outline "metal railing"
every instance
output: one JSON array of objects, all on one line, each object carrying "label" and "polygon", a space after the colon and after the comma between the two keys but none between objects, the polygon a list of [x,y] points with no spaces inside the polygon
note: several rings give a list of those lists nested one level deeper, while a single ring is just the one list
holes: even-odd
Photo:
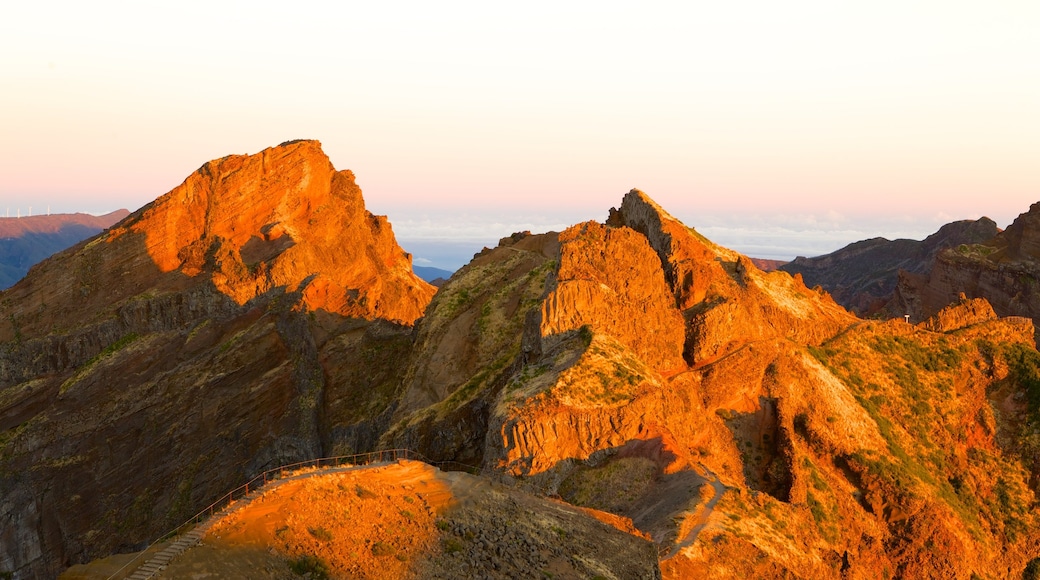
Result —
[{"label": "metal railing", "polygon": [[272,482],[284,479],[288,471],[291,476],[300,476],[299,472],[308,469],[325,469],[362,466],[377,463],[391,463],[401,460],[419,461],[449,471],[462,471],[475,475],[481,474],[482,470],[474,466],[454,461],[433,461],[419,453],[408,449],[390,449],[350,455],[312,459],[282,466],[267,470],[255,476],[244,484],[225,494],[176,527],[158,537],[107,579],[112,580],[134,562],[141,558],[148,550],[157,544],[187,532],[195,526],[211,517],[240,499]]}]

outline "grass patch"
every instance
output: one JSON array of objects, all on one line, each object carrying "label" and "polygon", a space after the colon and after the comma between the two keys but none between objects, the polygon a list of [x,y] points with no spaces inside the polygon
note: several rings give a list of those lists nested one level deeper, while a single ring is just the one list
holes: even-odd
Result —
[{"label": "grass patch", "polygon": [[467,382],[455,390],[442,404],[442,409],[446,411],[456,409],[462,404],[470,400],[491,380],[497,377],[499,373],[516,357],[516,353],[512,350],[483,368]]},{"label": "grass patch", "polygon": [[292,572],[299,576],[307,576],[313,580],[327,580],[329,577],[329,569],[324,560],[316,556],[310,555],[303,555],[289,561],[289,567]]},{"label": "grass patch", "polygon": [[442,541],[442,548],[445,554],[451,554],[456,553],[462,551],[464,547],[462,543],[459,539],[455,538],[447,538]]},{"label": "grass patch", "polygon": [[378,497],[375,493],[365,488],[358,484],[359,485],[355,485],[355,492],[358,497],[362,499],[370,499]]},{"label": "grass patch", "polygon": [[122,337],[109,345],[79,368],[73,376],[63,382],[59,390],[59,395],[64,394],[70,389],[82,378],[90,372],[97,364],[120,351],[140,338],[138,334],[131,332]]},{"label": "grass patch", "polygon": [[395,547],[387,543],[383,542],[377,542],[372,545],[371,551],[373,555],[378,557],[391,556],[397,553],[397,551]]},{"label": "grass patch", "polygon": [[332,533],[328,530],[322,527],[308,527],[307,529],[311,536],[321,541],[328,542],[332,541],[333,537]]},{"label": "grass patch", "polygon": [[657,476],[657,465],[647,458],[632,457],[612,460],[604,465],[596,467],[580,467],[563,481],[559,488],[560,495],[567,501],[575,505],[615,512],[623,510],[640,497]]}]

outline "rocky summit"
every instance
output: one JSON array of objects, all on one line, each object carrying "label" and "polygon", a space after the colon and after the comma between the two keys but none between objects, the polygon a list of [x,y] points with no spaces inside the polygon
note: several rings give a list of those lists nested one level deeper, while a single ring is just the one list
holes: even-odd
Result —
[{"label": "rocky summit", "polygon": [[[371,474],[339,475],[303,485],[291,501],[271,491],[235,518],[215,523],[201,545],[159,573],[171,578],[198,565],[229,574],[227,560],[261,563],[244,577],[287,577],[303,561],[311,577],[374,577],[391,568],[403,576],[599,576],[607,578],[1007,578],[1040,570],[1036,490],[1040,482],[1040,363],[1030,318],[1008,317],[983,297],[960,296],[921,322],[858,319],[824,292],[783,271],[763,272],[747,257],[712,243],[635,189],[603,217],[555,233],[517,232],[479,253],[437,291],[414,277],[385,220],[368,215],[349,172],[335,172],[316,142],[293,142],[247,157],[230,157],[209,163],[182,185],[95,239],[43,263],[0,299],[4,328],[0,370],[0,569],[17,578],[52,577],[71,566],[138,549],[262,470],[310,458],[396,448],[441,465],[465,466],[481,475],[452,488],[456,510],[438,507],[437,474],[425,468],[416,481],[379,481],[387,500],[362,493]],[[350,509],[394,522],[362,535],[344,520]],[[585,516],[610,524],[610,551],[583,537],[600,529]],[[249,540],[253,556],[231,546]]]},{"label": "rocky summit", "polygon": [[952,306],[924,324],[860,320],[836,304],[828,294],[782,272],[762,273],[748,258],[714,244],[673,218],[640,191],[631,191],[603,223],[585,222],[558,234],[514,235],[475,259],[438,292],[419,326],[403,396],[381,445],[414,447],[431,457],[479,463],[487,471],[566,501],[626,517],[659,544],[664,577],[783,578],[970,577],[999,577],[1023,569],[1035,555],[1037,444],[1028,433],[1040,424],[1036,353],[1029,319],[999,319],[984,300]]},{"label": "rocky summit", "polygon": [[322,454],[336,409],[327,412],[325,360],[355,335],[372,336],[371,343],[387,352],[347,354],[353,373],[381,376],[383,368],[368,369],[352,356],[393,357],[396,341],[422,313],[435,289],[412,274],[410,256],[400,249],[385,218],[368,213],[350,171],[336,171],[315,140],[286,143],[254,155],[225,157],[205,164],[179,186],[92,240],[39,264],[25,279],[0,295],[0,342],[0,571],[12,571],[20,577],[53,577],[66,566],[139,545],[195,512],[255,470]]}]

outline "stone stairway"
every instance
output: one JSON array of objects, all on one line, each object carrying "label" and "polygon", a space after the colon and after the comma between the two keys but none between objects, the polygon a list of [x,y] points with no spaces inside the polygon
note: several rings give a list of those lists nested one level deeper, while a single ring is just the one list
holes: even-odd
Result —
[{"label": "stone stairway", "polygon": [[211,517],[193,528],[191,531],[179,537],[169,545],[151,557],[126,579],[130,580],[148,580],[166,567],[171,560],[199,542],[213,525],[221,518]]}]

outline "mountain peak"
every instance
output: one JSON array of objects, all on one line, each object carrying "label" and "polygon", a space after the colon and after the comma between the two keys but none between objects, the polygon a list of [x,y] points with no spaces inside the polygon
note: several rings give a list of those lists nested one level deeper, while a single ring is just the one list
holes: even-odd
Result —
[{"label": "mountain peak", "polygon": [[178,272],[191,278],[207,272],[217,288],[241,304],[273,288],[282,287],[303,293],[304,306],[350,316],[386,318],[410,323],[420,316],[434,290],[411,272],[411,257],[398,246],[386,217],[369,214],[352,171],[336,171],[317,140],[289,141],[254,155],[232,155],[205,164],[182,184],[136,214],[109,241],[127,234],[143,234],[148,254],[161,272]]},{"label": "mountain peak", "polygon": [[[420,317],[435,289],[412,273],[411,256],[398,246],[387,218],[368,213],[352,172],[336,170],[316,140],[290,141],[252,155],[230,155],[204,164],[179,185],[90,242],[43,263],[22,282],[10,289],[15,318],[27,320],[20,332],[33,335],[109,313],[128,300],[210,284],[240,305],[273,289],[300,293],[300,308],[368,319],[381,318],[410,324]],[[40,309],[43,304],[61,308]]]}]

